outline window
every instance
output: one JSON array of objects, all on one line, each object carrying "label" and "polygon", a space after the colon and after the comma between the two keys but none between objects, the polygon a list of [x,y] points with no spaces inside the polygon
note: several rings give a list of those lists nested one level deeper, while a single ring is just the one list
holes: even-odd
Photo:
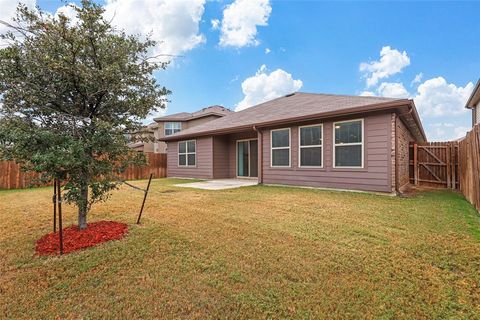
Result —
[{"label": "window", "polygon": [[182,141],[178,143],[178,165],[181,166],[195,166],[196,164],[196,142],[195,140],[191,140],[189,141]]},{"label": "window", "polygon": [[181,122],[165,122],[165,136],[167,136],[171,135],[180,131],[182,126]]},{"label": "window", "polygon": [[322,150],[323,130],[323,125],[314,125],[308,126],[299,127],[299,167],[323,167],[323,154]]},{"label": "window", "polygon": [[285,129],[271,130],[271,167],[290,167],[290,128]]},{"label": "window", "polygon": [[357,168],[363,168],[363,119],[358,120],[338,122],[334,123],[334,167]]}]

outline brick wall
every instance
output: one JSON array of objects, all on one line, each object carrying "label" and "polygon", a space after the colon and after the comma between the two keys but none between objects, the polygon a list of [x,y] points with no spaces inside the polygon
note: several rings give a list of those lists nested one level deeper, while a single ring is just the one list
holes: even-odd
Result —
[{"label": "brick wall", "polygon": [[396,152],[397,156],[396,171],[398,183],[398,188],[400,189],[409,183],[409,143],[415,139],[403,123],[399,117],[396,117],[396,141],[397,139],[396,148],[397,148]]}]

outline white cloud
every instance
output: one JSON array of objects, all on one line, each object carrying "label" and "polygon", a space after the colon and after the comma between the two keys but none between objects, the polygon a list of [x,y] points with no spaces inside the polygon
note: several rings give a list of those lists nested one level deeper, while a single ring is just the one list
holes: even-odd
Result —
[{"label": "white cloud", "polygon": [[359,68],[366,78],[367,87],[371,87],[377,84],[379,80],[389,77],[402,71],[402,69],[410,64],[410,59],[405,51],[401,52],[395,49],[393,49],[389,46],[386,46],[381,49],[380,54],[380,60],[367,63],[365,62],[361,63]]},{"label": "white cloud", "polygon": [[265,54],[269,54],[271,51],[271,49],[267,48],[265,50]]},{"label": "white cloud", "polygon": [[448,122],[438,122],[440,123],[435,123],[429,126],[429,131],[428,129],[429,136],[429,140],[434,141],[447,141],[456,140],[461,138],[465,136],[467,132],[472,128],[464,126]]},{"label": "white cloud", "polygon": [[458,139],[466,136],[466,133],[472,129],[469,127],[459,126],[454,129],[454,135],[455,139]]},{"label": "white cloud", "polygon": [[222,46],[242,47],[245,46],[255,46],[259,44],[259,40],[256,39],[257,31],[257,26],[266,26],[272,9],[269,0],[236,0],[224,9],[221,29],[220,44]]},{"label": "white cloud", "polygon": [[414,99],[415,103],[418,108],[420,113],[424,115],[435,116],[450,115],[461,114],[468,111],[464,108],[465,104],[473,90],[474,85],[471,81],[463,87],[457,86],[455,84],[449,83],[442,77],[438,77],[427,80],[418,86],[417,91],[418,91]]},{"label": "white cloud", "polygon": [[215,30],[219,29],[220,25],[220,21],[217,19],[212,19],[211,22],[211,27],[214,31]]},{"label": "white cloud", "polygon": [[374,92],[370,91],[362,91],[364,92],[360,93],[360,96],[375,96],[376,94]]},{"label": "white cloud", "polygon": [[143,124],[146,125],[150,124],[150,123],[154,122],[154,119],[160,117],[165,116],[165,115],[167,111],[167,107],[163,109],[160,109],[154,112],[150,112],[147,117],[147,118],[142,121]]},{"label": "white cloud", "polygon": [[411,85],[413,85],[419,83],[420,83],[423,78],[423,74],[421,71],[420,73],[416,75],[414,79],[411,83]]},{"label": "white cloud", "polygon": [[277,69],[269,74],[265,65],[262,65],[255,75],[246,79],[242,83],[242,90],[245,98],[236,105],[235,111],[240,111],[260,103],[291,93],[298,91],[302,87],[303,83],[301,80],[294,80],[292,75],[281,69]]},{"label": "white cloud", "polygon": [[402,83],[394,83],[382,82],[376,90],[379,96],[393,98],[407,98],[410,96],[408,92]]},{"label": "white cloud", "polygon": [[60,13],[61,14],[70,19],[71,23],[74,24],[78,23],[79,19],[78,19],[76,10],[74,8],[78,6],[76,4],[71,2],[66,5],[62,6],[57,9],[55,13],[55,17],[58,17]]},{"label": "white cloud", "polygon": [[370,90],[367,90],[360,93],[360,96],[378,96],[392,98],[409,98],[410,95],[402,83],[396,83],[382,82],[374,91]]},{"label": "white cloud", "polygon": [[113,18],[112,24],[124,30],[130,34],[138,34],[142,36],[150,34],[153,40],[158,42],[153,54],[178,55],[194,48],[200,44],[205,42],[205,38],[203,34],[199,33],[199,24],[204,11],[205,0],[183,0],[179,1],[159,0],[107,0],[106,7],[105,17],[108,21]]},{"label": "white cloud", "polygon": [[[36,0],[23,0],[21,1],[1,1],[0,8],[0,20],[1,20],[13,25],[17,25],[12,20],[16,15],[16,10],[19,3],[20,2],[26,5],[29,9],[34,9],[36,5]],[[0,24],[0,34],[4,34],[9,31],[12,31],[15,35],[21,36],[19,34],[3,24]],[[1,42],[0,47],[2,47],[9,44]]]}]

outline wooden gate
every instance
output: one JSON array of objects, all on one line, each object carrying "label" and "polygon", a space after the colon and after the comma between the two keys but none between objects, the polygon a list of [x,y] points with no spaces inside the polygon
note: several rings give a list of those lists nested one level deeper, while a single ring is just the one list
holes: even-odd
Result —
[{"label": "wooden gate", "polygon": [[427,142],[425,143],[412,143],[410,146],[410,181],[415,185],[426,186],[440,188],[446,188],[459,189],[459,178],[458,163],[459,155],[458,142]]}]

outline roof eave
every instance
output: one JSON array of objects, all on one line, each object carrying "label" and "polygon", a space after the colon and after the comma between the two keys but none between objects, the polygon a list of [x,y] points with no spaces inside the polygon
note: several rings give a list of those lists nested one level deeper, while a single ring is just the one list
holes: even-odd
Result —
[{"label": "roof eave", "polygon": [[262,122],[252,124],[221,129],[211,130],[200,132],[194,132],[187,134],[183,134],[179,133],[171,136],[162,138],[161,141],[174,141],[186,138],[233,133],[251,129],[253,125],[259,128],[284,124],[294,122],[298,122],[323,118],[331,118],[336,117],[376,111],[384,111],[398,108],[402,106],[408,106],[412,109],[413,117],[421,133],[423,139],[426,141],[426,137],[413,101],[409,99],[400,99],[398,100],[385,102],[341,110],[340,111],[336,110],[334,111],[289,118],[272,121]]},{"label": "roof eave", "polygon": [[[480,79],[479,79],[476,84],[476,85],[471,94],[465,106],[465,108],[469,109],[473,109],[474,107],[474,98],[477,97],[479,101],[480,99]],[[476,98],[475,100],[477,100]]]},{"label": "roof eave", "polygon": [[179,119],[169,118],[171,119],[165,118],[169,116],[154,118],[153,120],[158,123],[159,122],[185,122],[201,118],[209,116],[217,116],[221,117],[226,115],[228,114],[225,114],[217,112],[211,112],[203,114],[192,116],[184,118],[177,118]]}]

